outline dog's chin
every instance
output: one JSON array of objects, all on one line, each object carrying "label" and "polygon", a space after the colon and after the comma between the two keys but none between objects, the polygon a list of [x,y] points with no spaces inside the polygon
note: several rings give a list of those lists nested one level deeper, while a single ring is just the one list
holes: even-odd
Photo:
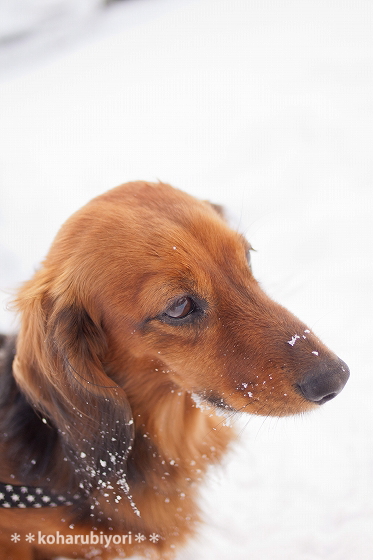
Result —
[{"label": "dog's chin", "polygon": [[230,418],[233,415],[240,412],[229,404],[221,397],[215,394],[199,391],[201,392],[192,392],[191,395],[196,407],[201,409],[205,411],[212,412],[217,415],[225,416]]}]

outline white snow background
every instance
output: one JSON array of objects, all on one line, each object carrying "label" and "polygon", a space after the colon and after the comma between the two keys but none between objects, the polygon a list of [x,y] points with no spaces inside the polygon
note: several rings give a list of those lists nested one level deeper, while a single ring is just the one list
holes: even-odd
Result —
[{"label": "white snow background", "polygon": [[240,421],[241,439],[222,467],[213,470],[201,501],[206,521],[199,537],[180,553],[177,560],[371,560],[373,556],[372,334],[373,104],[373,3],[368,0],[128,0],[104,6],[91,0],[1,0],[0,95],[0,285],[2,292],[0,326],[3,333],[17,327],[6,305],[10,291],[30,276],[41,261],[61,223],[90,198],[118,184],[135,179],[164,180],[198,197],[226,205],[234,226],[244,232],[257,251],[253,256],[254,272],[269,294],[300,317],[351,367],[351,378],[342,394],[310,415],[285,419],[246,418]]}]

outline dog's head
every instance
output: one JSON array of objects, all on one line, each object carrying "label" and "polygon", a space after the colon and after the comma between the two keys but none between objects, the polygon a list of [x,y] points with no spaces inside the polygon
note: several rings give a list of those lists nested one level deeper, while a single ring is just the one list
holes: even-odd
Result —
[{"label": "dog's head", "polygon": [[148,387],[162,386],[166,390],[187,391],[217,407],[256,414],[282,416],[306,411],[332,398],[343,388],[349,375],[347,366],[328,350],[304,324],[266,295],[255,280],[250,264],[250,246],[243,236],[230,229],[217,208],[166,185],[139,182],[123,185],[93,200],[71,217],[61,229],[42,267],[20,293],[18,307],[23,315],[15,367],[17,381],[29,396],[71,441],[79,435],[87,442],[81,456],[88,454],[92,445],[99,445],[105,425],[114,442],[101,459],[106,465],[123,447],[124,440],[130,448],[132,438],[131,399],[137,398],[132,389],[141,370],[142,398],[147,399],[146,375],[152,380]]}]

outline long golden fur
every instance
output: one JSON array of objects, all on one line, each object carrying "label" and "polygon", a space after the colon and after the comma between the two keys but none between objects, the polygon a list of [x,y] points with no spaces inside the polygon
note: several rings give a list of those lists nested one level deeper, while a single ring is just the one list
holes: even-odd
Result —
[{"label": "long golden fur", "polygon": [[[17,339],[2,338],[0,425],[0,482],[42,486],[60,493],[80,492],[80,498],[73,506],[33,509],[0,509],[0,556],[2,560],[45,560],[59,556],[107,559],[136,553],[155,558],[172,558],[175,552],[195,531],[199,520],[197,504],[198,486],[209,466],[220,460],[234,434],[213,411],[282,416],[309,410],[338,394],[347,380],[349,370],[304,324],[266,295],[254,278],[249,262],[250,244],[227,225],[219,209],[162,183],[135,182],[120,186],[98,197],[74,214],[60,230],[41,268],[20,290],[16,303],[22,323]],[[24,534],[55,534],[76,536],[75,543],[11,542],[14,531]],[[102,546],[83,544],[90,532],[98,535],[131,534],[130,542]],[[134,539],[137,533],[148,537],[141,543]],[[200,400],[210,406],[209,411],[195,404]],[[160,536],[156,543],[148,539],[153,534]]]}]

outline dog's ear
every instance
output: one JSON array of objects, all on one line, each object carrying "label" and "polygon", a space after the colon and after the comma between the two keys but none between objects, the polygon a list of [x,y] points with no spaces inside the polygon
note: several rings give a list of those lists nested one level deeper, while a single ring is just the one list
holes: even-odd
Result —
[{"label": "dog's ear", "polygon": [[224,220],[226,220],[226,216],[224,207],[221,205],[213,203],[207,200],[205,200],[206,203],[215,210],[216,213]]},{"label": "dog's ear", "polygon": [[123,390],[105,372],[106,337],[98,318],[81,305],[65,301],[65,297],[52,297],[40,293],[33,296],[20,297],[17,304],[22,312],[22,322],[17,344],[17,352],[13,367],[16,380],[33,406],[45,416],[47,421],[57,428],[66,454],[73,465],[79,481],[88,490],[101,484],[113,475],[124,480],[126,459],[133,442],[133,421],[129,403]]}]

